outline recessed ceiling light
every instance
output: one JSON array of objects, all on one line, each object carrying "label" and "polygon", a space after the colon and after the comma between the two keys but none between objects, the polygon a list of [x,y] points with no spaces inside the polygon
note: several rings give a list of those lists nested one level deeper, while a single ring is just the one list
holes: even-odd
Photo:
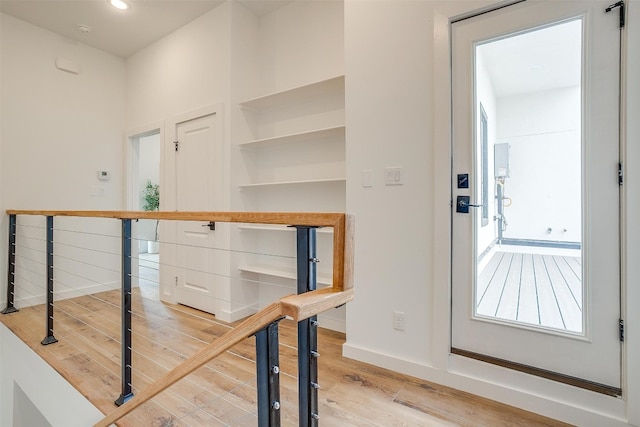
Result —
[{"label": "recessed ceiling light", "polygon": [[121,10],[125,10],[129,8],[129,5],[123,0],[108,0],[111,5],[116,8]]}]

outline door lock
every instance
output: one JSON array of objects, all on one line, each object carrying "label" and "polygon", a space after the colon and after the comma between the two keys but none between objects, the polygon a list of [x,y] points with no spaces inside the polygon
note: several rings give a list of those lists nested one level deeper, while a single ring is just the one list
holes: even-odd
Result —
[{"label": "door lock", "polygon": [[482,207],[482,205],[475,204],[471,204],[470,201],[470,196],[457,196],[456,205],[456,212],[459,213],[469,213],[469,208],[472,207]]}]

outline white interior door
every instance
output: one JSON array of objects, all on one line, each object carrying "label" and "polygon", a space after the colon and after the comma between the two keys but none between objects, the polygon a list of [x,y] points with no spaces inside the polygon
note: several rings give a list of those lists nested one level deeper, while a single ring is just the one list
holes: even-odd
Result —
[{"label": "white interior door", "polygon": [[[229,252],[223,248],[222,237],[205,222],[180,221],[176,222],[177,302],[186,305],[215,314],[221,305],[223,289],[228,285]],[[216,178],[220,176],[219,143],[220,145],[219,119],[216,114],[211,114],[175,124],[177,147],[175,151],[176,189],[176,210],[181,211],[215,211],[220,201],[220,184]]]},{"label": "white interior door", "polygon": [[451,24],[452,36],[453,173],[452,254],[452,352],[510,366],[533,367],[532,372],[557,372],[552,378],[596,383],[596,390],[616,395],[621,387],[619,324],[620,312],[619,189],[617,169],[619,160],[618,103],[619,31],[617,13],[604,13],[608,2],[525,2]]}]

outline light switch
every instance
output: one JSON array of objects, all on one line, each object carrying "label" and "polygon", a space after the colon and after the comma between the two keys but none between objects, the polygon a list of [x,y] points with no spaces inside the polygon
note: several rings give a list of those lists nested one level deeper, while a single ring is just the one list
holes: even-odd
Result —
[{"label": "light switch", "polygon": [[404,178],[403,167],[385,167],[385,185],[404,185]]}]

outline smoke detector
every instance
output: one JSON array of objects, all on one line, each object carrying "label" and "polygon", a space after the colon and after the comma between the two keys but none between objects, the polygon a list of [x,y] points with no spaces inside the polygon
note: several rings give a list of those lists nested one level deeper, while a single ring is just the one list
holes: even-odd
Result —
[{"label": "smoke detector", "polygon": [[92,32],[93,30],[93,28],[85,24],[78,24],[77,27],[80,32],[84,34],[88,34]]}]

